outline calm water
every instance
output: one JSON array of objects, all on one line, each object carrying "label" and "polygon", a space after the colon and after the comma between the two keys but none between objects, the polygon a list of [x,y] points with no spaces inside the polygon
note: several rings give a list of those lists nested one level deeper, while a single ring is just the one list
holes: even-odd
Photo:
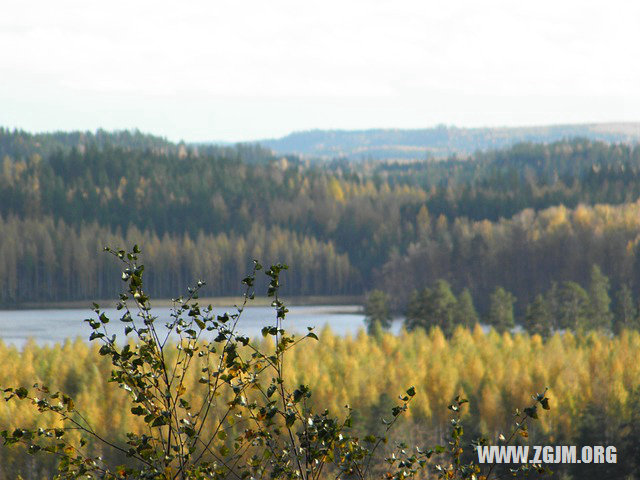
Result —
[{"label": "calm water", "polygon": [[[89,325],[82,320],[96,317],[89,309],[41,309],[39,310],[0,310],[0,338],[5,343],[21,347],[30,337],[40,344],[50,344],[78,337],[87,338],[91,331]],[[306,333],[308,325],[319,330],[327,324],[338,335],[356,334],[360,328],[364,328],[364,317],[360,306],[350,305],[342,306],[291,306],[284,325],[288,331]],[[274,310],[269,307],[246,307],[238,324],[238,331],[252,337],[259,337],[262,326],[273,323],[275,317]],[[110,333],[122,334],[124,326],[118,320],[122,312],[111,309],[104,309],[110,320]],[[154,308],[153,312],[159,319],[156,324],[162,324],[169,320],[170,308]],[[232,313],[234,309],[224,307],[214,312],[218,314],[228,311]]]}]

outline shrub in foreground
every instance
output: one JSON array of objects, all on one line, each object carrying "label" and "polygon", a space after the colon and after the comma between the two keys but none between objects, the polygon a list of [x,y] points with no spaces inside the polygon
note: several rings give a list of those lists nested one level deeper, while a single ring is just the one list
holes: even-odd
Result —
[{"label": "shrub in foreground", "polygon": [[[287,265],[275,264],[264,272],[269,280],[267,295],[272,298],[274,321],[262,329],[263,336],[273,341],[267,349],[238,332],[237,326],[245,307],[255,296],[256,275],[263,267],[255,261],[252,273],[244,279],[244,301],[233,314],[214,315],[212,307],[198,304],[198,292],[203,282],[189,289],[186,297],[176,298],[170,320],[163,325],[152,312],[150,299],[143,289],[144,266],[139,262],[140,249],[136,246],[130,251],[106,249],[123,263],[122,280],[127,284],[117,303],[125,339],[117,343],[117,336],[109,332],[110,318],[94,303],[95,318],[86,320],[92,330],[89,340],[101,343],[99,353],[112,361],[111,381],[128,394],[131,416],[143,418],[144,429],[128,432],[125,439],[110,438],[78,407],[71,396],[42,385],[3,388],[5,401],[26,401],[53,423],[48,428],[19,428],[0,432],[5,445],[23,446],[30,454],[49,453],[58,458],[58,478],[135,479],[237,479],[260,478],[318,480],[322,478],[356,478],[362,480],[374,477],[402,480],[416,476],[455,479],[490,479],[496,466],[482,467],[465,455],[460,411],[466,400],[459,397],[449,406],[453,414],[448,445],[413,449],[402,443],[388,446],[389,432],[406,411],[417,390],[410,386],[387,415],[382,433],[359,435],[353,424],[353,410],[347,406],[342,417],[335,417],[327,410],[314,411],[310,405],[311,389],[306,385],[292,385],[282,372],[288,352],[302,342],[319,340],[311,328],[303,337],[288,334],[282,326],[288,310],[279,297],[280,275]],[[549,409],[545,393],[534,396],[534,404],[519,412],[509,442],[519,436],[526,437],[527,423],[538,416],[538,406]],[[185,378],[194,369],[200,376],[197,388],[186,389]],[[544,472],[539,465],[523,465],[516,473]],[[487,444],[487,439],[479,439],[473,445]],[[108,457],[100,453],[106,449],[115,454]],[[116,465],[106,458],[117,458]]]}]

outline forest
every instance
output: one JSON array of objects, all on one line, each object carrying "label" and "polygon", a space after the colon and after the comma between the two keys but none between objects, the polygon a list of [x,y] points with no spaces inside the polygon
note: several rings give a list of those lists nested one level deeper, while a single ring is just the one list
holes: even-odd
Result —
[{"label": "forest", "polygon": [[[279,156],[258,145],[221,146],[177,144],[138,132],[33,134],[0,128],[0,303],[4,308],[55,302],[121,298],[122,280],[131,278],[102,248],[142,245],[146,293],[156,298],[172,298],[200,279],[202,296],[238,295],[255,258],[267,264],[285,262],[278,289],[286,299],[309,295],[360,297],[369,331],[341,338],[327,329],[317,333],[321,341],[293,352],[281,373],[291,385],[308,385],[313,391],[312,406],[339,412],[347,402],[357,411],[354,421],[363,434],[376,430],[376,420],[393,405],[398,392],[413,384],[418,394],[399,427],[406,440],[415,443],[444,443],[451,413],[447,407],[457,394],[470,401],[462,417],[469,437],[483,434],[495,439],[513,425],[513,411],[526,405],[532,394],[549,385],[552,408],[527,430],[530,444],[616,445],[622,462],[589,468],[579,465],[557,465],[553,470],[570,478],[623,478],[639,471],[637,437],[640,431],[640,371],[636,360],[640,338],[640,147],[576,138],[545,144],[522,143],[502,150],[478,152],[470,156],[413,161],[362,161],[309,159],[293,155]],[[0,386],[42,384],[61,389],[87,408],[86,414],[114,440],[144,428],[142,418],[130,415],[125,393],[109,387],[112,365],[97,348],[79,339],[62,345],[40,346],[30,341],[21,351],[0,341]],[[50,478],[56,458],[30,457],[22,450],[0,449],[0,478]],[[0,411],[2,429],[39,428],[52,421],[51,412],[35,417],[26,404],[7,402]],[[204,378],[192,369],[183,380],[185,389],[197,388]],[[399,335],[385,332],[395,317],[404,320]],[[94,453],[119,460],[118,454],[90,443]],[[226,434],[217,440],[225,450]]]},{"label": "forest", "polygon": [[[278,157],[258,145],[215,146],[178,144],[138,132],[115,132],[35,134],[0,129],[0,215],[0,303],[6,305],[113,297],[113,271],[98,254],[106,240],[112,245],[143,244],[153,273],[149,280],[151,295],[167,297],[195,278],[208,278],[207,295],[234,295],[253,257],[267,262],[282,261],[294,266],[283,279],[284,295],[363,295],[377,288],[389,294],[391,311],[404,315],[410,306],[411,294],[445,280],[455,292],[467,291],[480,317],[488,316],[492,296],[500,287],[512,294],[517,323],[524,324],[528,304],[554,289],[578,299],[588,290],[594,267],[606,277],[612,313],[635,307],[640,286],[639,230],[640,224],[640,147],[572,139],[546,144],[519,144],[503,150],[479,152],[466,159],[450,158],[409,162],[312,161],[294,156]],[[97,258],[90,266],[76,259]]]}]

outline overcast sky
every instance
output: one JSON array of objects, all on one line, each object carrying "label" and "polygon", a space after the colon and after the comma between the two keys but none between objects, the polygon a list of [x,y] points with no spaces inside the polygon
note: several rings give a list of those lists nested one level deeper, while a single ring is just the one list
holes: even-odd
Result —
[{"label": "overcast sky", "polygon": [[379,127],[422,128],[442,124],[461,126],[491,126],[612,121],[640,121],[640,2],[629,0],[590,1],[586,0],[383,1],[367,0],[146,1],[22,0],[3,3],[0,7],[0,125],[36,131],[137,128],[175,140],[199,141],[214,140],[236,141],[281,136],[295,130],[318,128],[354,129]]}]

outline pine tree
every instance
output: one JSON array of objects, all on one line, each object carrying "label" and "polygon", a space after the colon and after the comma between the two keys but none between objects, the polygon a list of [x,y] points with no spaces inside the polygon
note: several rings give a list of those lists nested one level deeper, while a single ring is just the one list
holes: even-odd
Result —
[{"label": "pine tree", "polygon": [[430,293],[428,289],[424,289],[423,291],[413,290],[405,313],[405,327],[410,331],[422,326],[422,320],[424,317],[424,307],[423,309],[424,300],[430,296]]},{"label": "pine tree", "polygon": [[618,334],[625,329],[637,329],[638,313],[634,300],[632,291],[627,284],[623,284],[616,293],[616,299],[614,311],[614,332]]},{"label": "pine tree", "polygon": [[406,309],[404,314],[405,320],[404,319],[405,326],[408,330],[412,330],[416,328],[422,316],[421,312],[422,308],[422,304],[420,292],[417,290],[413,290],[409,298],[409,302]]},{"label": "pine tree", "polygon": [[587,327],[591,329],[601,328],[606,330],[610,330],[613,316],[610,309],[611,301],[609,294],[609,279],[603,274],[597,265],[593,265],[591,272],[589,290],[589,317]]},{"label": "pine tree", "polygon": [[558,326],[561,328],[575,330],[583,330],[589,327],[589,310],[590,306],[589,297],[585,290],[578,284],[574,282],[568,281],[563,283],[558,292]]},{"label": "pine tree", "polygon": [[432,289],[426,288],[419,293],[415,291],[413,292],[407,309],[405,326],[410,330],[417,328],[422,328],[428,330],[434,327],[439,327],[445,335],[450,335],[453,331],[455,323],[455,317],[457,302],[456,298],[452,291],[449,283],[445,280],[440,279],[436,282]]},{"label": "pine tree", "polygon": [[389,299],[386,293],[380,290],[373,290],[368,296],[365,305],[365,323],[367,327],[367,331],[372,334],[381,329],[388,330],[391,326],[392,317],[389,308]]},{"label": "pine tree", "polygon": [[501,287],[497,287],[490,297],[490,305],[487,323],[495,328],[498,332],[502,333],[509,330],[515,326],[513,305],[516,299],[512,294]]},{"label": "pine tree", "polygon": [[474,306],[473,299],[468,289],[466,287],[458,297],[454,312],[454,324],[470,327],[473,327],[479,320],[477,312]]},{"label": "pine tree", "polygon": [[556,330],[562,328],[560,320],[561,316],[560,305],[560,288],[557,282],[553,281],[550,288],[545,292],[544,297],[545,302],[550,316],[551,324],[551,329]]},{"label": "pine tree", "polygon": [[523,327],[531,334],[538,334],[545,338],[549,337],[552,331],[552,318],[545,298],[541,295],[537,295],[533,301],[533,302],[528,305],[526,310]]},{"label": "pine tree", "polygon": [[445,280],[438,280],[434,286],[427,304],[425,305],[426,325],[427,328],[436,326],[440,328],[446,336],[451,335],[454,327],[454,315],[457,302],[455,296],[452,291],[449,283]]}]

